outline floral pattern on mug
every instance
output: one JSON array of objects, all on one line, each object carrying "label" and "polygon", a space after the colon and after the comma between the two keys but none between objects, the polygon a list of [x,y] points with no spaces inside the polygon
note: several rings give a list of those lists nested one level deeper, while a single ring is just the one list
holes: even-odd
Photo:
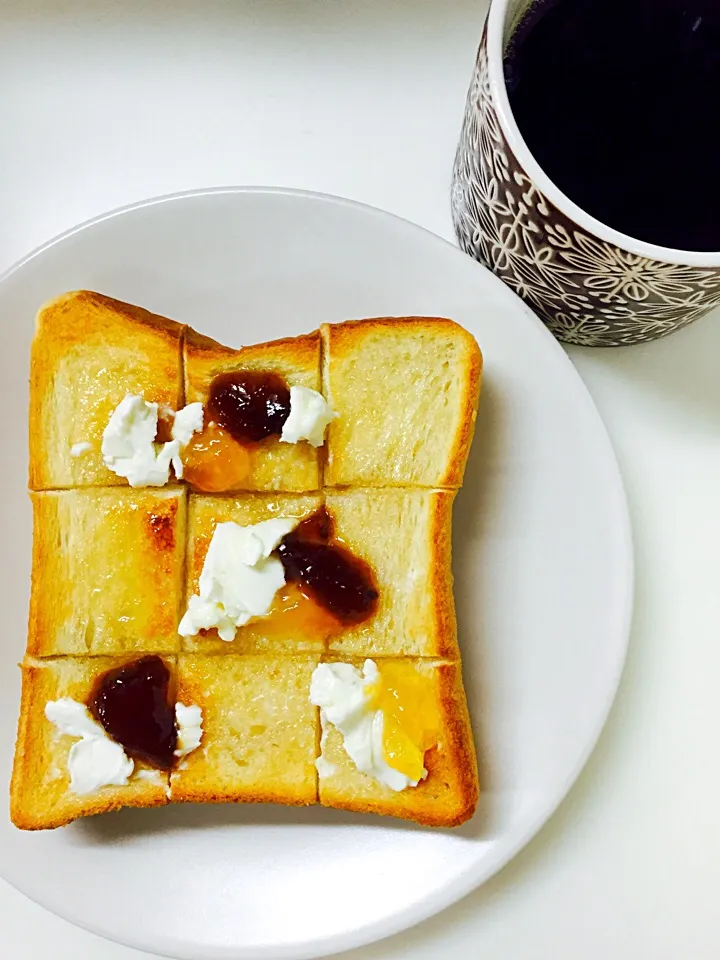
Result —
[{"label": "floral pattern on mug", "polygon": [[565,342],[590,346],[616,346],[653,340],[679,329],[720,304],[720,268],[686,266],[646,258],[586,232],[545,198],[521,167],[505,139],[490,90],[486,31],[481,43],[466,106],[464,122],[455,161],[451,197],[455,229],[461,248],[490,268],[534,309],[556,337]]}]

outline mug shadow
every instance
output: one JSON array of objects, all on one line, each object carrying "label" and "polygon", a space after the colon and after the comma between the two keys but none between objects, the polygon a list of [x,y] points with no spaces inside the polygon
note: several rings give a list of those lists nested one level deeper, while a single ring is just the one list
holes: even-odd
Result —
[{"label": "mug shadow", "polygon": [[583,371],[597,369],[612,371],[614,378],[621,379],[635,390],[640,390],[667,411],[669,420],[684,421],[689,417],[693,432],[707,431],[715,440],[720,430],[720,379],[717,368],[720,351],[720,309],[716,309],[678,332],[650,343],[604,350],[586,347],[572,347],[569,352],[574,360],[579,360]]}]

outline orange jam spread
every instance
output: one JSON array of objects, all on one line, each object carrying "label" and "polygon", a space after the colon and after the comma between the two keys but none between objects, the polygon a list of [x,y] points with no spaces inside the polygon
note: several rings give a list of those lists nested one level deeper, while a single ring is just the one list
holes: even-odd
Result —
[{"label": "orange jam spread", "polygon": [[209,421],[200,434],[194,434],[182,454],[184,479],[194,488],[207,492],[220,492],[237,488],[243,482],[250,470],[250,456],[248,451],[213,421]]},{"label": "orange jam spread", "polygon": [[435,685],[431,674],[423,675],[409,663],[402,662],[378,663],[379,681],[372,691],[372,705],[383,712],[383,743],[385,762],[414,781],[421,780],[424,774],[424,756],[426,751],[436,745],[441,724]]},{"label": "orange jam spread", "polygon": [[273,605],[267,617],[262,618],[263,631],[270,637],[275,635],[284,639],[291,636],[312,641],[317,640],[324,640],[337,633],[342,629],[342,624],[330,613],[303,592],[296,583],[288,583],[276,593]]}]

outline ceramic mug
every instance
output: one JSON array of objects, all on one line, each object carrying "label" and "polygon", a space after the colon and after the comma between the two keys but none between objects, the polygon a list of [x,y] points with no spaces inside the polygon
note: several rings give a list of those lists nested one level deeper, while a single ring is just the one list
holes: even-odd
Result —
[{"label": "ceramic mug", "polygon": [[[720,253],[700,253],[667,248],[636,240],[603,224],[576,205],[550,181],[528,149],[512,116],[504,80],[503,59],[506,44],[532,0],[492,0],[477,57],[455,162],[451,194],[454,225],[461,248],[494,271],[535,310],[556,337],[565,342],[593,346],[614,346],[650,341],[677,330],[720,304]],[[715,189],[715,184],[698,184],[698,203],[702,203],[702,189]]]}]

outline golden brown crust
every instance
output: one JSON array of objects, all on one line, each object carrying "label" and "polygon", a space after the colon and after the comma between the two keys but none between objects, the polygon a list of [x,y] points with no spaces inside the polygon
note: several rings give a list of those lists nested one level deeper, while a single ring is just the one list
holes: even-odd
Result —
[{"label": "golden brown crust", "polygon": [[174,350],[184,326],[176,321],[151,312],[144,308],[89,290],[69,291],[45,303],[39,312],[43,322],[55,323],[57,314],[67,311],[73,316],[73,326],[62,325],[52,334],[69,342],[79,342],[97,333],[98,316],[97,311],[108,312],[124,318],[132,324],[131,330],[144,329],[154,336],[162,336]]},{"label": "golden brown crust", "polygon": [[[455,803],[453,813],[448,812],[446,826],[457,826],[469,819],[474,813],[478,802],[479,786],[476,750],[463,682],[460,662],[453,664],[444,664],[439,669],[439,687],[442,710],[446,725],[445,745],[448,758],[448,765],[453,774]],[[429,757],[428,763],[433,764],[433,758]],[[433,772],[430,765],[429,773]]]},{"label": "golden brown crust", "polygon": [[[236,370],[269,371],[282,376],[289,386],[304,386],[316,390],[320,389],[320,334],[316,332],[303,336],[247,346],[237,350],[226,347],[188,328],[184,346],[185,386],[187,402],[206,401],[210,385],[218,374]],[[253,491],[295,491],[300,492],[316,490],[320,487],[318,450],[305,442],[291,444],[274,437],[248,448],[250,459],[250,472],[243,481],[241,490]]]},{"label": "golden brown crust", "polygon": [[[177,409],[182,402],[181,357],[182,325],[130,305],[90,291],[75,291],[47,303],[39,312],[31,353],[30,392],[30,487],[35,490],[93,485],[126,485],[126,481],[106,469],[101,454],[102,433],[113,410],[127,393],[142,394],[145,399]],[[75,443],[91,443],[91,450],[73,458],[71,450]]]},{"label": "golden brown crust", "polygon": [[367,319],[321,327],[324,345],[324,393],[339,416],[328,429],[325,483],[329,485],[460,487],[476,421],[483,357],[474,336],[450,319],[425,317]]},{"label": "golden brown crust", "polygon": [[437,658],[459,659],[460,655],[457,637],[457,624],[453,591],[452,556],[452,512],[456,491],[435,492],[431,496],[432,507],[431,530],[432,558],[430,564],[430,588],[437,641]]},{"label": "golden brown crust", "polygon": [[183,595],[186,524],[186,491],[182,488],[99,488],[32,493],[34,522],[32,580],[27,651],[29,656],[86,655],[119,655],[144,652],[173,653],[180,647],[177,626]]},{"label": "golden brown crust", "polygon": [[459,664],[406,660],[407,670],[416,670],[433,675],[441,724],[438,746],[426,752],[425,765],[429,775],[416,786],[396,792],[369,776],[358,771],[345,753],[340,734],[333,727],[327,731],[324,756],[334,768],[332,774],[319,778],[320,804],[355,812],[388,815],[435,827],[451,827],[460,825],[474,814],[478,798],[478,782],[475,752]]},{"label": "golden brown crust", "polygon": [[79,817],[106,812],[125,806],[148,807],[167,804],[169,775],[160,775],[162,783],[132,779],[126,786],[105,786],[94,794],[78,796],[70,791],[66,757],[75,739],[58,733],[43,712],[48,701],[68,697],[86,703],[96,678],[101,673],[125,662],[127,658],[65,658],[25,664],[22,668],[22,692],[19,724],[11,786],[11,819],[18,828],[31,830],[52,828],[64,825]]},{"label": "golden brown crust", "polygon": [[467,368],[464,375],[462,408],[463,412],[461,424],[449,453],[447,469],[439,485],[458,488],[462,485],[467,460],[474,435],[480,396],[483,366],[483,357],[478,344],[468,332],[461,328],[465,334],[468,344]]},{"label": "golden brown crust", "polygon": [[249,345],[236,349],[224,345],[188,327],[185,338],[185,355],[186,359],[185,380],[188,402],[202,399],[207,390],[207,384],[217,375],[230,369],[270,370],[284,376],[298,375],[309,380],[303,384],[313,389],[319,389],[320,372],[319,363],[320,333],[316,331],[299,336]]}]

